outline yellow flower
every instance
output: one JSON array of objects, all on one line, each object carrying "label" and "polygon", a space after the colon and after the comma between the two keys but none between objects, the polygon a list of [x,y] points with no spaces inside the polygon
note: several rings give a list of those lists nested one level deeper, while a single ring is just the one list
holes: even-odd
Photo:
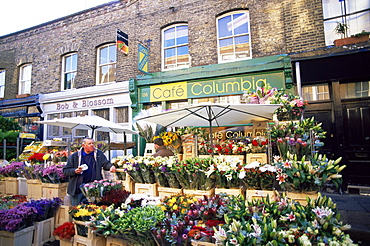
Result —
[{"label": "yellow flower", "polygon": [[43,157],[44,161],[45,160],[49,159],[50,155],[51,154],[45,154]]}]

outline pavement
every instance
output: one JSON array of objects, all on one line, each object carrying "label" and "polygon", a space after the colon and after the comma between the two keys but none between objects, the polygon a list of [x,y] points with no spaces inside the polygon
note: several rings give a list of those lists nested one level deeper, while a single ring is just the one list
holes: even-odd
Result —
[{"label": "pavement", "polygon": [[348,232],[354,242],[364,246],[370,246],[370,194],[362,195],[354,193],[344,193],[340,194],[338,193],[322,192],[322,195],[329,197],[337,204],[338,211],[341,215],[341,221],[350,225],[351,225],[351,229]]}]

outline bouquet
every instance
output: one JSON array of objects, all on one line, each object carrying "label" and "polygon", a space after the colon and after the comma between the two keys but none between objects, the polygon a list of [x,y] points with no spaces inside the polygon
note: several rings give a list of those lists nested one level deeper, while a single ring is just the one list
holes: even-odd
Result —
[{"label": "bouquet", "polygon": [[61,240],[70,241],[71,241],[73,236],[75,235],[75,231],[74,224],[73,222],[66,222],[56,228],[53,232],[54,237],[55,236],[58,236]]},{"label": "bouquet", "polygon": [[67,177],[64,175],[63,170],[64,164],[52,164],[47,166],[42,169],[42,177],[41,179],[43,183],[49,183],[58,184],[62,183],[67,182]]},{"label": "bouquet", "polygon": [[84,184],[81,185],[80,188],[82,192],[85,196],[90,202],[95,202],[95,201],[99,202],[104,195],[108,192],[112,190],[121,190],[123,189],[123,185],[121,181],[115,181],[104,179],[96,181],[90,183]]},{"label": "bouquet", "polygon": [[6,177],[17,177],[21,176],[21,172],[23,171],[24,167],[24,163],[22,162],[12,162],[0,168],[0,175],[2,175]]}]

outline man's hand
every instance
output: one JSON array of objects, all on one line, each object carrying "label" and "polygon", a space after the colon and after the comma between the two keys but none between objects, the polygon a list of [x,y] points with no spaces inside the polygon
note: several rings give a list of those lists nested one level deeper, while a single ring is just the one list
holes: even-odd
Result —
[{"label": "man's hand", "polygon": [[110,168],[110,172],[114,173],[115,171],[116,173],[116,168],[117,167],[113,166]]},{"label": "man's hand", "polygon": [[83,171],[81,166],[80,166],[76,169],[75,170],[76,175],[77,174],[81,174]]}]

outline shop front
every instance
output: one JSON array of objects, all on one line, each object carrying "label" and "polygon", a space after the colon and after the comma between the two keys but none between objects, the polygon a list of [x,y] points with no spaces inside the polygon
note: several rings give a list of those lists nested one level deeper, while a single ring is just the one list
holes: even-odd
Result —
[{"label": "shop front", "polygon": [[[135,79],[130,80],[130,95],[132,103],[132,109],[134,117],[139,115],[143,110],[147,110],[156,106],[166,110],[171,109],[175,109],[188,104],[197,104],[205,102],[225,104],[238,104],[242,103],[242,96],[244,92],[249,91],[253,92],[259,87],[269,86],[294,92],[291,74],[290,58],[285,55],[280,55],[222,64],[218,64],[150,74],[138,77]],[[231,125],[226,127],[219,127],[213,130],[213,138],[223,139],[241,137],[254,135],[252,125]]]},{"label": "shop front", "polygon": [[[92,115],[96,115],[129,129],[132,129],[131,119],[132,119],[130,106],[131,104],[128,92],[128,82],[120,82],[109,84],[71,90],[47,94],[40,96],[40,101],[43,112],[43,116],[44,120],[52,120],[56,119]],[[69,140],[74,143],[80,143],[83,138],[91,136],[91,130],[83,130],[51,125],[44,125],[43,137],[45,140],[60,139],[65,141]],[[100,131],[97,129],[94,133],[94,137],[95,141],[100,141],[108,143],[122,143],[124,140],[124,135]],[[122,155],[122,151],[118,150],[113,152],[113,156],[118,155],[117,151]],[[127,141],[131,142],[131,135],[127,135]]]},{"label": "shop front", "polygon": [[370,51],[368,47],[355,50],[350,50],[343,52],[334,54],[318,55],[305,58],[292,58],[293,67],[295,68],[294,73],[299,75],[300,80],[302,95],[304,99],[310,101],[305,111],[305,117],[310,117],[314,116],[317,121],[322,122],[323,128],[327,131],[325,143],[321,152],[331,158],[343,157],[342,163],[348,166],[343,173],[344,177],[343,190],[355,186],[370,186],[370,133],[368,125],[370,124],[370,72],[368,68],[370,61]]}]

